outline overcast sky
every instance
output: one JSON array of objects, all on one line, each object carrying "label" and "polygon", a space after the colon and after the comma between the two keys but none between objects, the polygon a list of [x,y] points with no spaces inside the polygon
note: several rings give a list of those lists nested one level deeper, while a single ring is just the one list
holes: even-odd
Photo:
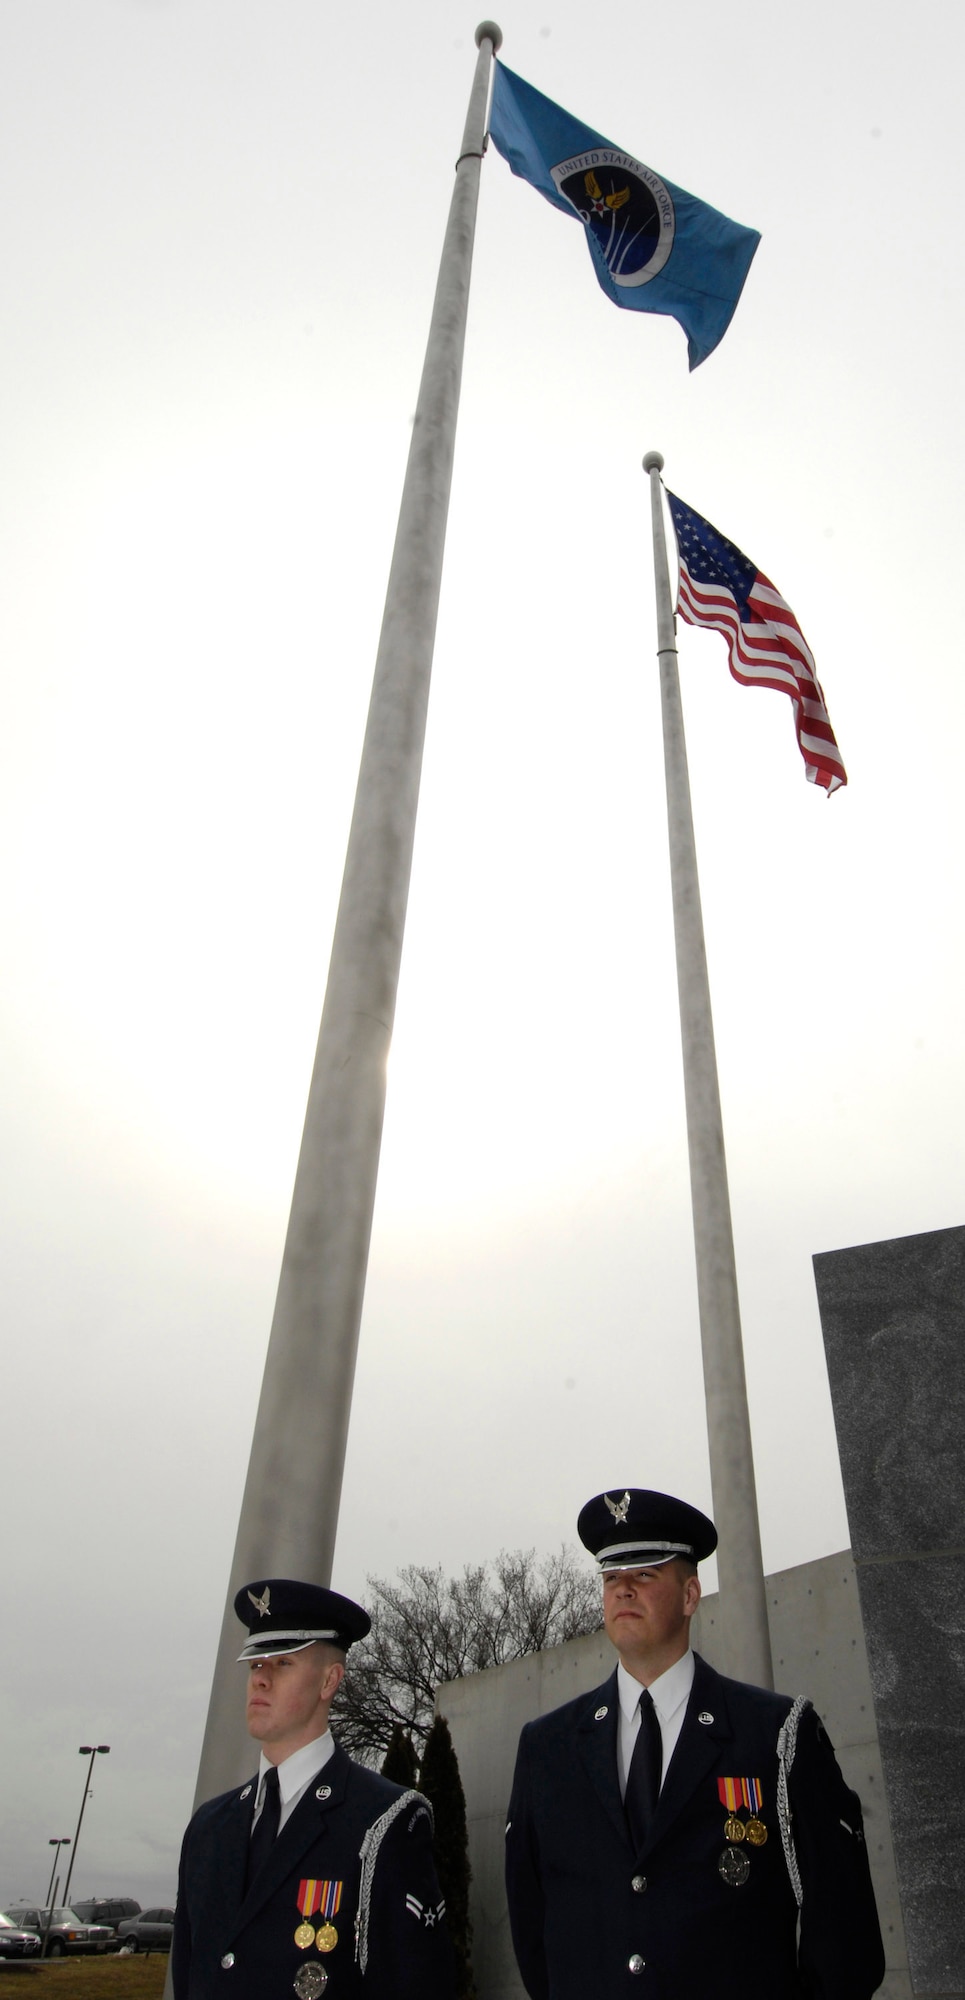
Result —
[{"label": "overcast sky", "polygon": [[[810,1258],[816,1251],[961,1223],[965,1090],[962,1044],[965,679],[955,613],[962,455],[961,10],[831,4],[777,14],[761,0],[695,1],[685,16],[519,0],[500,15],[507,63],[619,145],[764,235],[724,345],[693,375],[674,322],[615,310],[597,287],[580,233],[490,154],[484,165],[450,530],[376,1215],[334,1581],[364,1599],[367,1574],[574,1541],[578,1506],[603,1486],[652,1483],[710,1507],[676,1004],[644,451],[664,452],[667,482],[765,569],[796,610],[814,653],[851,783],[831,800],[806,783],[786,699],[732,682],[722,639],[684,629],[679,643],[767,1569],[848,1545]],[[474,68],[476,19],[443,0],[337,9],[318,0],[0,0],[2,526],[3,1182],[5,1666],[0,1894],[8,1901],[46,1889],[50,1837],[74,1832],[87,1741],[103,1741],[73,1890],[168,1899],[191,1797],[309,1080],[399,495],[451,183]]]}]

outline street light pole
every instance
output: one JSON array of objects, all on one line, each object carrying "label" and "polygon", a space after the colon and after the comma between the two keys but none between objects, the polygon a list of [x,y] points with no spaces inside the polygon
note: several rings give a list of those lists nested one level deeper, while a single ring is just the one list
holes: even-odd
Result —
[{"label": "street light pole", "polygon": [[50,1908],[55,1875],[59,1860],[59,1851],[62,1846],[71,1844],[70,1837],[52,1838],[47,1843],[56,1849],[52,1865],[51,1875],[44,1907]]},{"label": "street light pole", "polygon": [[50,1901],[51,1894],[55,1900],[59,1890],[59,1877],[48,1891],[48,1905],[42,1914],[44,1922],[41,1947],[41,1959],[46,1959],[48,1952],[49,1935],[53,1919],[56,1900]]},{"label": "street light pole", "polygon": [[71,1878],[76,1856],[80,1832],[86,1804],[95,1756],[99,1754],[109,1754],[110,1745],[102,1744],[95,1746],[85,1745],[79,1747],[79,1754],[89,1756],[90,1760],[84,1783],[81,1806],[73,1843],[73,1849],[64,1890],[64,1903],[69,1906],[69,1891]]}]

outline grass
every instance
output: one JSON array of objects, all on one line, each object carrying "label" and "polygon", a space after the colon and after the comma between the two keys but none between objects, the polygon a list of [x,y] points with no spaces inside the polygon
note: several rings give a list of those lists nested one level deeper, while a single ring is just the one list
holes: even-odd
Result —
[{"label": "grass", "polygon": [[147,1955],[136,1953],[100,1957],[68,1956],[19,1973],[12,1970],[17,1961],[7,1961],[11,1969],[0,1974],[0,1992],[3,2000],[161,2000],[168,1958],[166,1952]]}]

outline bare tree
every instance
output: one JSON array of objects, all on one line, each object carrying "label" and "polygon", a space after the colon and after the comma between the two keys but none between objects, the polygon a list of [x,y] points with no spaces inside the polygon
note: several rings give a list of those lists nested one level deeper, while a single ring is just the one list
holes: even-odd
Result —
[{"label": "bare tree", "polygon": [[538,1561],[534,1550],[501,1552],[492,1564],[467,1566],[459,1578],[445,1578],[441,1567],[407,1566],[395,1582],[369,1577],[368,1608],[372,1617],[371,1635],[351,1649],[347,1676],[339,1693],[336,1726],[339,1741],[353,1756],[375,1764],[385,1756],[396,1724],[421,1746],[432,1724],[436,1686],[597,1630],[602,1625],[598,1582],[571,1550],[563,1546],[557,1554]]}]

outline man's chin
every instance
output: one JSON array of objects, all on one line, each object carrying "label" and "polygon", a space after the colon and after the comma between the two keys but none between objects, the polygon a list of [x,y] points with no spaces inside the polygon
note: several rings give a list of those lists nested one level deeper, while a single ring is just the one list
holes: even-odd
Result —
[{"label": "man's chin", "polygon": [[624,1616],[615,1621],[607,1636],[618,1651],[637,1645],[646,1638],[646,1626],[638,1617]]}]

